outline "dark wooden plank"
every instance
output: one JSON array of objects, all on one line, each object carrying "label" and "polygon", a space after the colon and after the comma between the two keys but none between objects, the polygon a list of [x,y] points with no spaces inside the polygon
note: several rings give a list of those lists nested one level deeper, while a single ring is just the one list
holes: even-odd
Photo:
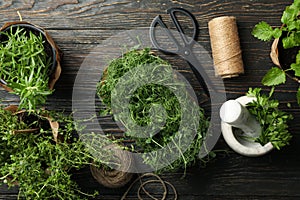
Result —
[{"label": "dark wooden plank", "polygon": [[[0,24],[18,19],[17,11],[21,12],[23,19],[47,28],[64,53],[63,68],[62,75],[56,86],[56,92],[48,101],[48,108],[65,109],[71,112],[72,100],[72,91],[77,72],[88,53],[96,53],[94,48],[101,43],[121,31],[130,30],[142,27],[148,27],[153,17],[160,14],[167,20],[166,9],[170,7],[183,7],[194,13],[200,25],[200,34],[197,40],[205,49],[211,52],[207,25],[208,21],[215,17],[225,15],[232,15],[237,17],[242,50],[246,73],[240,77],[224,81],[226,88],[227,98],[235,98],[245,93],[249,87],[261,87],[260,81],[265,73],[272,65],[269,56],[270,43],[262,43],[251,36],[251,30],[258,21],[264,20],[273,25],[280,25],[280,17],[282,10],[292,1],[278,0],[202,0],[196,1],[182,0],[166,1],[156,0],[152,1],[140,0],[133,1],[111,0],[91,0],[83,1],[79,0],[31,1],[19,1],[5,0],[0,3]],[[162,177],[174,184],[178,191],[180,199],[296,199],[300,197],[300,161],[299,157],[300,147],[300,112],[294,96],[298,85],[289,80],[286,85],[278,87],[276,96],[283,104],[292,103],[291,109],[282,104],[283,109],[293,114],[295,118],[290,129],[295,136],[290,146],[279,152],[275,151],[261,158],[246,158],[233,153],[224,156],[220,155],[208,164],[206,168],[195,167],[189,170],[186,178],[178,179],[182,173],[163,174]],[[90,175],[87,169],[74,174],[75,179],[86,190],[100,189],[100,196],[96,199],[119,199],[127,187],[116,190],[104,188],[98,184]],[[16,189],[9,190],[5,187],[0,187],[0,199],[16,199]],[[221,138],[216,149],[229,149]],[[193,81],[196,89],[200,91],[195,79],[188,71],[185,75]],[[158,186],[151,187],[153,193],[159,194],[161,192]],[[137,199],[134,190],[129,193],[128,199]],[[16,97],[9,97],[9,102],[17,102]],[[109,120],[103,122],[112,128]],[[268,88],[264,87],[264,91],[268,91]]]}]

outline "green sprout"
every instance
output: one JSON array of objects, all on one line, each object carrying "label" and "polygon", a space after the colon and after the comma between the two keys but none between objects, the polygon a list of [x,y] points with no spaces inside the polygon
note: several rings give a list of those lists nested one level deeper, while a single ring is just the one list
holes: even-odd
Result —
[{"label": "green sprout", "polygon": [[7,31],[1,33],[2,38],[6,38],[0,42],[0,78],[12,89],[14,94],[20,95],[20,101],[19,108],[23,108],[30,111],[43,104],[46,102],[46,97],[54,92],[49,89],[48,82],[50,69],[53,61],[52,58],[47,55],[44,46],[45,41],[41,33],[38,35],[19,27],[13,29],[12,27]]}]

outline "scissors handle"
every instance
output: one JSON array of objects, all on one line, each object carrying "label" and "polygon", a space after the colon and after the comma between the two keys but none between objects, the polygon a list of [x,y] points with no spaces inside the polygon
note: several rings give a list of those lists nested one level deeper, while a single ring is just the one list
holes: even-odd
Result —
[{"label": "scissors handle", "polygon": [[[150,26],[150,38],[152,43],[157,49],[166,53],[178,54],[180,46],[178,42],[175,38],[174,36],[162,20],[161,16],[159,15],[153,19],[153,20]],[[158,26],[157,25],[161,26],[162,29],[163,27],[163,31],[167,34],[168,38],[172,40],[173,44],[176,46],[176,50],[166,49],[160,45],[159,44],[156,37],[154,28]]]},{"label": "scissors handle", "polygon": [[[179,52],[184,48],[189,48],[193,45],[198,34],[198,25],[197,21],[193,15],[188,11],[182,8],[171,8],[167,10],[167,12],[170,16],[172,21],[176,28],[183,42],[184,46],[180,45],[180,44],[169,29],[168,28],[163,21],[160,15],[156,16],[153,20],[150,26],[150,38],[153,45],[158,49],[166,53],[180,54],[183,52]],[[167,49],[161,46],[158,42],[155,33],[155,28],[159,25],[167,35],[169,40],[171,40],[172,44],[175,45],[176,49],[175,50],[171,49]],[[176,13],[181,13],[191,19],[193,28],[193,34],[191,38],[187,38],[182,27],[179,22]]]},{"label": "scissors handle", "polygon": [[[180,34],[181,37],[185,44],[189,44],[191,45],[195,40],[198,34],[198,30],[199,26],[196,19],[194,15],[188,11],[182,8],[171,8],[167,10],[167,13],[170,14],[172,21],[176,28]],[[188,17],[192,21],[193,31],[192,39],[190,40],[187,39],[183,29],[182,28],[177,18],[176,13],[178,13],[178,12],[183,14]]]}]

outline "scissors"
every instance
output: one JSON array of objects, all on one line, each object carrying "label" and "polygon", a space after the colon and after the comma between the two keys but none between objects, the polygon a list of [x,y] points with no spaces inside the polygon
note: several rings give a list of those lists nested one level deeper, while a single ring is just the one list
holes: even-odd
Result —
[{"label": "scissors", "polygon": [[[169,14],[173,23],[175,26],[179,34],[182,41],[183,45],[175,38],[171,31],[167,27],[163,21],[160,15],[156,16],[153,20],[150,26],[150,38],[153,45],[159,50],[165,53],[170,54],[176,54],[181,56],[187,61],[200,84],[201,84],[207,96],[210,97],[210,92],[209,94],[208,86],[212,86],[211,81],[208,75],[203,68],[195,55],[192,49],[196,38],[198,34],[198,24],[194,16],[188,11],[182,8],[171,8],[167,10],[167,14]],[[176,47],[176,49],[171,48],[165,48],[161,46],[157,40],[155,33],[155,28],[159,25],[166,32],[167,36],[172,42]],[[186,16],[191,19],[193,28],[193,32],[192,37],[187,37],[184,32],[177,18],[176,14],[178,12]]]}]

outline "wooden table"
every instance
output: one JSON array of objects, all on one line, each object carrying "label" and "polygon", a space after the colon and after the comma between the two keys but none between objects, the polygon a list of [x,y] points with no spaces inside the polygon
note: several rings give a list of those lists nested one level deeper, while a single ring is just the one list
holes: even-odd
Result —
[{"label": "wooden table", "polygon": [[[197,40],[207,51],[211,52],[207,22],[217,16],[230,15],[236,16],[238,24],[245,69],[245,74],[233,79],[224,80],[227,98],[235,98],[241,96],[251,87],[262,87],[261,82],[262,77],[272,65],[269,56],[270,43],[261,42],[251,36],[251,30],[258,21],[264,20],[279,27],[281,14],[286,5],[290,4],[292,0],[204,0],[200,1],[176,0],[165,1],[161,0],[150,1],[146,0],[123,1],[119,0],[62,0],[46,1],[24,0],[17,1],[5,0],[0,2],[1,24],[8,21],[18,20],[17,10],[21,13],[23,20],[29,21],[47,29],[64,53],[64,58],[62,64],[63,72],[56,86],[55,94],[49,99],[48,106],[71,111],[72,99],[72,89],[76,74],[84,59],[98,44],[121,31],[135,29],[141,27],[148,27],[155,16],[159,14],[164,14],[166,9],[173,7],[182,7],[187,9],[195,15],[200,25],[200,34]],[[162,174],[162,178],[172,183],[176,188],[180,199],[283,199],[300,199],[300,193],[300,134],[300,116],[299,107],[295,100],[295,95],[298,85],[289,79],[286,85],[277,87],[275,96],[283,103],[282,108],[295,116],[289,130],[295,135],[289,146],[280,151],[274,151],[267,155],[257,158],[247,158],[232,152],[227,154],[221,153],[204,168],[196,167],[189,169],[185,178],[180,180],[182,172]],[[85,190],[100,189],[100,196],[96,199],[120,199],[126,187],[119,189],[108,189],[101,186],[92,178],[88,170],[82,170],[74,175],[80,186]],[[17,189],[8,190],[4,185],[0,190],[0,199],[16,199]],[[216,149],[230,150],[221,137],[215,148]],[[159,194],[161,191],[159,186],[151,186],[151,192]],[[134,188],[129,194],[128,199],[137,199]],[[291,103],[291,108],[286,108],[285,103]],[[168,197],[172,199],[172,193]]]}]

